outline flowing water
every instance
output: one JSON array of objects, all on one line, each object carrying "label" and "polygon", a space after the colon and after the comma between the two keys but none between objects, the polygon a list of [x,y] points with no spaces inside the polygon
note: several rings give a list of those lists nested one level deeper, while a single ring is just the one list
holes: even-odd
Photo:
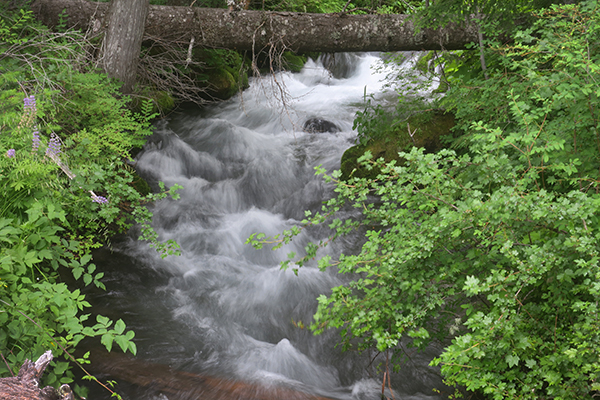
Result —
[{"label": "flowing water", "polygon": [[[322,229],[307,230],[294,242],[279,251],[253,249],[244,242],[254,231],[272,235],[299,223],[307,209],[317,210],[324,199],[332,196],[332,188],[313,172],[319,164],[330,171],[338,169],[341,155],[355,140],[352,124],[355,112],[363,108],[364,93],[380,96],[384,72],[374,73],[371,67],[378,59],[372,55],[345,55],[346,62],[334,77],[319,63],[309,61],[301,73],[254,79],[242,96],[207,108],[178,114],[161,123],[137,159],[137,170],[152,182],[162,181],[168,186],[178,183],[184,187],[179,201],[166,200],[154,205],[155,225],[162,239],[174,239],[181,245],[182,256],[162,259],[144,244],[127,239],[116,245],[117,252],[101,251],[96,258],[103,269],[108,271],[107,292],[94,296],[98,311],[114,318],[123,318],[136,333],[139,359],[149,363],[140,369],[153,369],[152,365],[166,365],[173,371],[182,371],[237,382],[251,383],[254,387],[286,387],[298,392],[336,399],[380,399],[382,390],[377,366],[383,359],[372,360],[373,354],[344,353],[337,346],[340,333],[331,331],[315,337],[302,324],[309,324],[316,307],[316,297],[348,279],[333,271],[321,272],[314,266],[301,267],[297,277],[292,271],[281,271],[279,263],[289,251],[301,252],[307,241],[321,239],[327,232]],[[395,399],[442,399],[433,389],[444,390],[438,372],[426,365],[439,349],[431,348],[423,354],[410,353],[410,361],[390,380]],[[172,398],[173,394],[161,392],[159,385],[142,387],[122,383],[120,392],[130,399]],[[302,128],[304,121],[315,116],[337,124],[339,133],[306,133]],[[330,253],[353,252],[358,245],[359,237],[350,237],[325,250]],[[198,391],[193,398],[227,398]],[[234,394],[230,398],[254,398],[247,394]],[[161,376],[167,383],[170,376]]]}]

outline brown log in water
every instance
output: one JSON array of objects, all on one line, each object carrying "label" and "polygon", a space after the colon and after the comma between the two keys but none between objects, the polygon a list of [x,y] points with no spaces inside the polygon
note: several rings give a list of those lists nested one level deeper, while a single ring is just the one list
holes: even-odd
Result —
[{"label": "brown log in water", "polygon": [[238,399],[251,400],[331,400],[324,397],[273,384],[263,385],[257,382],[245,382],[175,370],[165,365],[145,361],[117,353],[109,353],[97,351],[92,360],[92,367],[95,373],[107,374],[114,379],[128,382],[137,386],[163,393],[171,400],[188,400],[195,399],[228,400]]}]

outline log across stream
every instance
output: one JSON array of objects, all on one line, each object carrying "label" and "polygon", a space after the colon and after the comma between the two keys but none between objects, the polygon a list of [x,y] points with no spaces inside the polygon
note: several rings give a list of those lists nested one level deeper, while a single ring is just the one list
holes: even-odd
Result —
[{"label": "log across stream", "polygon": [[[332,331],[316,336],[302,326],[308,325],[316,308],[316,298],[350,279],[333,271],[321,272],[314,264],[303,267],[297,276],[291,271],[281,271],[279,264],[291,250],[300,254],[308,241],[326,238],[326,228],[304,230],[297,240],[278,251],[255,250],[244,242],[254,231],[273,235],[302,221],[305,209],[318,210],[324,200],[333,195],[333,188],[315,175],[314,168],[319,165],[330,171],[339,168],[341,154],[355,142],[356,134],[351,128],[356,111],[364,110],[365,93],[374,95],[377,101],[385,101],[381,80],[387,71],[374,72],[371,67],[379,57],[366,55],[341,55],[336,62],[345,64],[334,77],[320,63],[310,61],[301,73],[254,79],[244,95],[202,110],[189,110],[160,123],[137,159],[136,169],[151,182],[183,185],[180,201],[163,200],[154,206],[154,224],[162,239],[174,239],[181,245],[182,256],[162,259],[144,244],[128,238],[115,245],[116,252],[101,251],[96,258],[100,268],[106,271],[107,292],[94,295],[92,300],[99,313],[124,320],[136,333],[138,361],[120,357],[104,364],[103,370],[122,383],[117,387],[127,399],[199,398],[206,399],[293,399],[298,398],[381,399],[381,377],[374,354],[343,352],[337,346],[340,332]],[[446,398],[434,390],[444,391],[438,371],[427,364],[440,349],[431,348],[423,353],[410,353],[410,360],[391,381],[395,399],[421,400]],[[337,242],[322,252],[333,256],[356,249],[361,239],[358,234]],[[330,132],[312,134],[303,129],[305,122],[315,118],[332,122],[337,127]],[[289,97],[281,99],[282,83]],[[94,388],[90,398],[101,396]]]}]

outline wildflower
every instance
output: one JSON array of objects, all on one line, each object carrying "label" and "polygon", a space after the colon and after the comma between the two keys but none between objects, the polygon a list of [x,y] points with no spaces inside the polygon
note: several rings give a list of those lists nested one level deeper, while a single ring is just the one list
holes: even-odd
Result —
[{"label": "wildflower", "polygon": [[35,152],[37,151],[39,147],[41,142],[40,137],[39,131],[37,129],[33,131],[32,140],[32,151]]},{"label": "wildflower", "polygon": [[10,149],[6,152],[6,156],[10,158],[13,158],[15,155],[15,149]]},{"label": "wildflower", "polygon": [[36,103],[35,96],[33,95],[24,98],[24,106],[26,111],[31,112],[35,112],[36,110]]},{"label": "wildflower", "polygon": [[36,102],[35,97],[33,95],[24,98],[24,112],[21,119],[20,127],[33,125],[34,121],[36,117]]},{"label": "wildflower", "polygon": [[104,204],[108,203],[108,199],[106,197],[95,195],[97,194],[92,193],[92,197],[91,195],[92,201],[93,201],[100,204]]},{"label": "wildflower", "polygon": [[46,150],[46,155],[50,156],[51,158],[55,156],[58,156],[61,152],[61,143],[59,137],[55,134],[57,133],[52,132],[51,137]]}]

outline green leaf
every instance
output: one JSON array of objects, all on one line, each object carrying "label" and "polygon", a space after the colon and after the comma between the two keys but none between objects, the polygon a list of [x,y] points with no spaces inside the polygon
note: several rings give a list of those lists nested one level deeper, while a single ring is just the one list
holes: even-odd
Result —
[{"label": "green leaf", "polygon": [[512,354],[505,356],[505,360],[509,366],[510,368],[517,366],[519,363],[520,358],[516,355]]},{"label": "green leaf", "polygon": [[81,267],[75,267],[77,268],[73,268],[72,271],[74,277],[77,281],[80,278],[84,271],[85,270]]},{"label": "green leaf", "polygon": [[114,329],[117,335],[121,335],[124,331],[126,327],[125,323],[121,320],[123,319],[119,319],[116,323]]},{"label": "green leaf", "polygon": [[109,350],[109,353],[112,349],[113,342],[115,338],[111,333],[106,333],[101,336],[101,342],[106,348],[108,352]]}]

